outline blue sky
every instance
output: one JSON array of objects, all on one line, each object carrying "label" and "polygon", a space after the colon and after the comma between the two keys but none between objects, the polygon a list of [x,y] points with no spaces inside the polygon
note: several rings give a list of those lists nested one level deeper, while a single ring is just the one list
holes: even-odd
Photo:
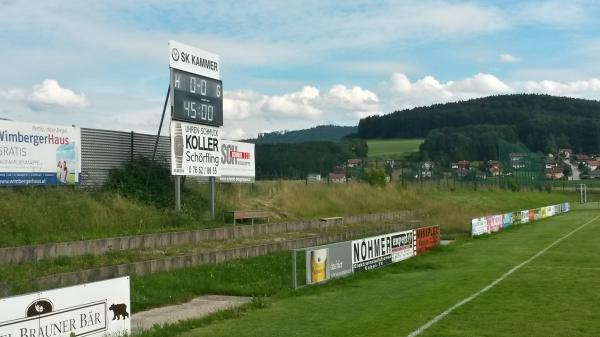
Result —
[{"label": "blue sky", "polygon": [[0,82],[0,117],[18,120],[154,133],[157,129],[168,80],[168,40],[173,39],[219,54],[224,85],[225,133],[227,138],[254,137],[258,132],[304,128],[326,123],[355,126],[361,117],[391,112],[398,109],[496,94],[531,92],[596,99],[600,99],[600,12],[600,6],[595,1],[304,1],[300,2],[280,1],[28,1],[0,0]]}]

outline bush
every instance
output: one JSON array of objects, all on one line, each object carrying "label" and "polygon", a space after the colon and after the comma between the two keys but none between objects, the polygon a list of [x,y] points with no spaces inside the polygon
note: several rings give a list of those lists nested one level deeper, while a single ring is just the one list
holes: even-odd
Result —
[{"label": "bush", "polygon": [[[111,170],[108,181],[105,185],[105,189],[119,193],[127,197],[160,207],[169,207],[173,205],[174,201],[174,186],[170,170],[165,163],[156,161],[151,165],[150,158],[140,157],[131,161],[124,167]],[[148,179],[149,169],[153,166]]]},{"label": "bush", "polygon": [[372,186],[377,186],[384,187],[386,184],[386,175],[384,169],[369,168],[364,171],[364,174],[363,179],[367,182]]}]

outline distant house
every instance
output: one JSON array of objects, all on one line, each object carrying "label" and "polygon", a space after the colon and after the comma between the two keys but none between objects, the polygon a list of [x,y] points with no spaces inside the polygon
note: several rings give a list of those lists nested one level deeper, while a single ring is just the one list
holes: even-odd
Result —
[{"label": "distant house", "polygon": [[360,159],[348,159],[347,164],[348,167],[351,168],[356,167],[362,164],[362,160]]},{"label": "distant house", "polygon": [[460,161],[452,163],[452,169],[468,169],[470,165],[470,162],[465,160],[460,160]]},{"label": "distant house", "polygon": [[309,175],[308,173],[307,179],[308,181],[319,182],[322,180],[321,175],[322,174],[314,173],[310,173]]},{"label": "distant house", "polygon": [[590,169],[592,171],[596,170],[599,166],[600,168],[600,161],[594,159],[590,159],[590,160],[585,161],[585,163]]},{"label": "distant house", "polygon": [[344,176],[346,172],[346,168],[342,166],[336,166],[336,167],[332,169],[331,173],[340,174],[344,174]]},{"label": "distant house", "polygon": [[589,155],[581,154],[575,154],[574,157],[576,161],[580,164],[583,163],[585,164],[587,160],[593,159],[588,156]]},{"label": "distant house", "polygon": [[502,171],[501,169],[501,165],[499,161],[491,160],[490,159],[487,163],[487,170],[489,175],[493,177],[498,176],[500,176]]},{"label": "distant house", "polygon": [[434,167],[434,163],[430,161],[426,161],[421,164],[421,177],[424,178],[431,178],[432,176],[432,172]]},{"label": "distant house", "polygon": [[329,182],[332,183],[344,183],[346,182],[346,178],[345,174],[333,173],[329,173]]},{"label": "distant house", "polygon": [[512,168],[516,169],[525,168],[528,155],[527,153],[510,153],[509,155],[511,166]]},{"label": "distant house", "polygon": [[600,170],[597,169],[593,171],[589,173],[589,179],[600,179]]},{"label": "distant house", "polygon": [[545,168],[547,169],[559,166],[559,165],[555,160],[554,158],[546,158],[545,161]]},{"label": "distant house", "polygon": [[459,177],[463,177],[466,176],[469,170],[470,166],[470,162],[465,160],[459,160],[461,161],[454,162],[451,164],[451,168],[454,169]]},{"label": "distant house", "polygon": [[561,167],[554,167],[552,168],[546,168],[544,171],[546,180],[547,179],[551,179],[555,180],[562,179],[564,176],[564,169]]},{"label": "distant house", "polygon": [[568,159],[570,159],[571,158],[573,154],[573,150],[571,149],[559,149],[558,155],[563,158]]}]

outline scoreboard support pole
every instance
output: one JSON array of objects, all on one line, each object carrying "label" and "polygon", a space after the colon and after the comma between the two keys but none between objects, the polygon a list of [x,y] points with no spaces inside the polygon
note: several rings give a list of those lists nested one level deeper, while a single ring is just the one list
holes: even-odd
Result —
[{"label": "scoreboard support pole", "polygon": [[210,216],[212,221],[214,222],[216,218],[215,213],[215,180],[216,180],[214,176],[210,176],[212,177],[209,177],[209,183],[210,203]]},{"label": "scoreboard support pole", "polygon": [[[160,122],[153,150],[152,159],[149,165],[146,182],[146,191],[148,194],[148,188],[151,172],[155,158],[156,153],[159,141],[166,110],[171,88],[169,84],[164,104]],[[132,157],[133,159],[133,154]]]},{"label": "scoreboard support pole", "polygon": [[175,188],[175,209],[176,211],[180,211],[181,207],[181,176],[177,175],[176,175],[174,180]]}]

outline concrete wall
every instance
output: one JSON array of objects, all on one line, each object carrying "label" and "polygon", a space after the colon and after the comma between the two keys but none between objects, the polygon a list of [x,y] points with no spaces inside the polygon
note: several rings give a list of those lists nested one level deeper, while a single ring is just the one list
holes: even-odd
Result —
[{"label": "concrete wall", "polygon": [[220,263],[227,261],[265,255],[271,253],[331,243],[396,231],[412,229],[418,226],[411,224],[387,224],[370,230],[354,231],[331,234],[325,234],[317,237],[313,237],[282,241],[275,243],[254,246],[242,247],[218,251],[213,251],[165,258],[119,265],[102,267],[79,271],[52,275],[31,280],[37,289],[46,289],[96,281],[128,275],[141,275],[162,272],[203,265]]},{"label": "concrete wall", "polygon": [[[191,244],[212,240],[226,240],[257,237],[263,235],[305,231],[318,229],[323,230],[334,225],[334,221],[329,223],[315,219],[280,223],[258,224],[189,231],[130,236],[37,245],[0,248],[0,264],[12,264],[36,261],[64,256],[79,256],[87,254],[98,255],[115,250],[146,249],[154,249],[172,246]],[[369,223],[411,220],[415,215],[415,211],[401,211],[397,212],[372,214],[344,217],[344,224],[352,224]]]}]

